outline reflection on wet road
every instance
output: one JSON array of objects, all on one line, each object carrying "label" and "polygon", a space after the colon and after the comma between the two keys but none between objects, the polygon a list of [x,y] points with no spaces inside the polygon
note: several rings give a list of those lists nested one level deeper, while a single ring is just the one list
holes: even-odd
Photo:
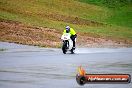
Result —
[{"label": "reflection on wet road", "polygon": [[[132,48],[118,48],[114,49],[102,48],[80,48],[76,50],[76,54],[72,55],[73,54],[68,54],[64,55],[61,51],[61,49],[47,48],[42,48],[30,46],[5,43],[4,42],[0,42],[0,48],[5,49],[5,51],[0,51],[0,88],[81,88],[81,86],[80,86],[76,83],[75,76],[77,72],[77,67],[81,65],[82,65],[85,70],[89,73],[120,73],[131,74],[132,76]],[[130,88],[132,87],[132,83],[128,84],[88,84],[83,86],[83,88],[118,88],[116,87],[125,88]]]}]

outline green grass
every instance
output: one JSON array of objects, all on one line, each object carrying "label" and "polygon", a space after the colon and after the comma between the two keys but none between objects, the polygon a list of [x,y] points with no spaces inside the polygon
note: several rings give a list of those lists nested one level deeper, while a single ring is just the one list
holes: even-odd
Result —
[{"label": "green grass", "polygon": [[104,6],[110,8],[116,8],[117,9],[118,8],[132,4],[132,1],[130,0],[76,0],[78,1],[90,4],[96,4],[94,5]]},{"label": "green grass", "polygon": [[[125,7],[122,7],[118,10],[113,11],[113,15],[107,19],[107,23],[108,23],[121,26],[128,27],[132,28],[132,6],[127,5],[129,6]],[[121,9],[121,10],[120,11],[120,9]]]},{"label": "green grass", "polygon": [[[109,6],[108,3],[102,4],[105,2],[102,0],[1,0],[0,3],[0,19],[3,19],[17,21],[33,26],[37,26],[53,28],[60,30],[63,30],[67,24],[68,25],[69,25],[79,32],[85,32],[90,33],[94,35],[97,35],[107,37],[119,38],[132,39],[131,34],[132,36],[132,9],[132,5],[128,3],[124,4],[122,4],[119,2],[120,5],[114,6],[114,8],[109,7],[113,5],[111,2]],[[101,26],[81,25],[77,25],[70,22],[61,21],[55,18],[58,16],[58,18],[63,19],[63,17],[67,17],[69,16],[75,18],[73,17],[77,17],[83,20],[90,20],[95,21],[101,23],[107,24],[108,25]],[[119,7],[121,8],[116,8]],[[53,16],[48,16],[51,15]]]},{"label": "green grass", "polygon": [[107,17],[109,18],[106,18],[104,22],[109,23],[107,24],[119,25],[117,26],[131,27],[132,29],[132,1],[130,0],[76,0],[78,1],[90,4],[98,5],[99,6],[107,8],[106,7],[108,8],[110,13],[112,13]]},{"label": "green grass", "polygon": [[2,3],[1,8],[1,9],[5,9],[3,10],[11,13],[13,13],[20,14],[24,16],[38,16],[42,18],[48,18],[44,16],[46,15],[53,14],[55,14],[69,16],[82,18],[85,19],[98,21],[102,20],[102,21],[107,18],[108,15],[106,14],[109,14],[108,11],[109,13],[108,9],[93,5],[90,5],[86,4],[73,1],[69,0],[67,1],[63,0],[59,1],[61,0],[37,0],[39,1],[32,0],[32,2],[23,0],[10,0],[12,1],[3,0],[4,3]]}]

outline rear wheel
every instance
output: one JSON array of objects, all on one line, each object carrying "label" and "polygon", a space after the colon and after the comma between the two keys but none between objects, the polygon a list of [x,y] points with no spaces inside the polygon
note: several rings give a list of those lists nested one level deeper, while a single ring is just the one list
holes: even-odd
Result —
[{"label": "rear wheel", "polygon": [[71,50],[71,54],[74,54],[75,52],[75,48],[72,48]]},{"label": "rear wheel", "polygon": [[74,54],[75,53],[73,49],[71,49],[71,54]]}]

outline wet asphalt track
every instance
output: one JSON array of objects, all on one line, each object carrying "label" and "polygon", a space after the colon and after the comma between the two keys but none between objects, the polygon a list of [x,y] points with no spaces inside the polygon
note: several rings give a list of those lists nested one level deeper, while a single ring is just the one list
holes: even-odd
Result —
[{"label": "wet asphalt track", "polygon": [[29,46],[5,43],[4,42],[0,42],[0,48],[2,48],[7,49],[4,51],[0,51],[0,88],[132,88],[132,83],[128,84],[87,84],[83,86],[79,86],[76,82],[75,78],[77,71],[78,66],[82,65],[84,69],[86,69],[87,74],[88,73],[118,73],[131,74],[132,76],[132,48],[118,48],[114,49],[104,48],[80,48],[76,50],[76,54],[68,54],[64,55],[61,51],[61,49],[47,48],[42,48]]}]

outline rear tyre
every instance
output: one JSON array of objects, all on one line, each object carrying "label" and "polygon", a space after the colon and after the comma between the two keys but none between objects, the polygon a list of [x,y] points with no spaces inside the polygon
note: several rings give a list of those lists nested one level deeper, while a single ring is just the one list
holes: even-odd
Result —
[{"label": "rear tyre", "polygon": [[72,54],[76,53],[74,51],[76,50],[72,49],[71,50],[71,54]]},{"label": "rear tyre", "polygon": [[71,50],[71,54],[74,54],[75,53],[75,49],[72,48]]}]

